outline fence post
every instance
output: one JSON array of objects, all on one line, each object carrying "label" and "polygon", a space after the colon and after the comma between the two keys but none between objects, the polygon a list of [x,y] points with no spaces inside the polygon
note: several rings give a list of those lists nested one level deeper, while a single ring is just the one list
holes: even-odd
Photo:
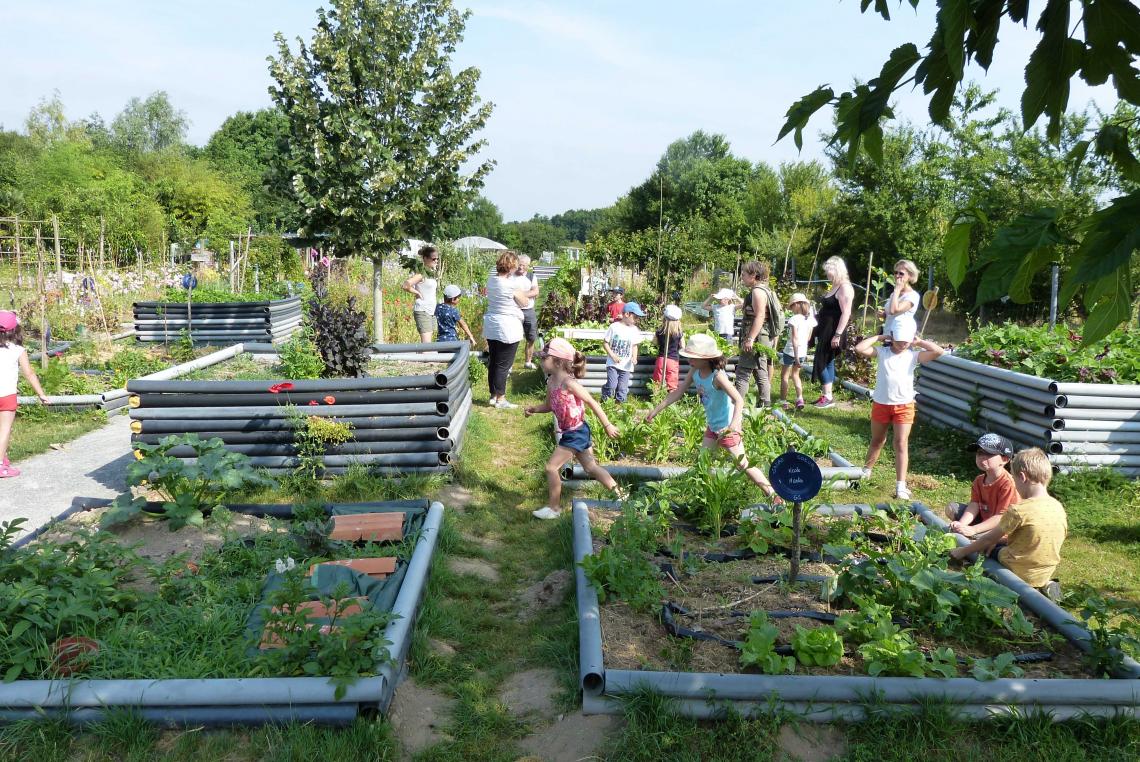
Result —
[{"label": "fence post", "polygon": [[57,281],[58,287],[62,290],[63,278],[59,224],[57,215],[53,214],[52,219],[54,242],[54,247],[56,263]]},{"label": "fence post", "polygon": [[933,290],[934,286],[934,266],[930,265],[928,269],[928,291]]},{"label": "fence post", "polygon": [[1052,266],[1051,279],[1050,313],[1049,318],[1049,324],[1051,331],[1056,325],[1058,307],[1059,265],[1054,263]]}]

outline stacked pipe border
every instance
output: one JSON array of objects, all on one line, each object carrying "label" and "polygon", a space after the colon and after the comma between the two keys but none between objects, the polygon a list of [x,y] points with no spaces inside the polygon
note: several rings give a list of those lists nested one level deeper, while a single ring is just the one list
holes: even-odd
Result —
[{"label": "stacked pipe border", "polygon": [[[357,679],[338,701],[334,695],[336,689],[328,677],[208,679],[78,680],[20,680],[0,685],[0,721],[53,718],[80,724],[105,720],[112,711],[130,709],[149,721],[168,727],[202,726],[221,727],[304,722],[346,726],[362,713],[387,712],[395,689],[404,674],[411,635],[418,612],[444,512],[443,504],[432,502],[408,563],[408,570],[391,611],[396,615],[385,631],[389,658],[378,665],[376,676]],[[89,501],[88,508],[107,501]]]},{"label": "stacked pipe border", "polygon": [[167,342],[180,340],[184,331],[189,331],[192,341],[205,343],[254,342],[264,341],[278,343],[287,340],[300,326],[302,318],[302,304],[299,295],[282,299],[253,302],[197,303],[171,302],[137,302],[133,304],[135,337],[141,342]]},{"label": "stacked pipe border", "polygon": [[[649,396],[650,392],[649,388],[656,360],[656,350],[649,353],[639,353],[638,360],[631,374],[629,385],[629,394],[636,396]],[[590,354],[586,359],[586,374],[578,381],[593,394],[599,395],[607,377],[606,364],[608,357]],[[686,358],[679,358],[679,375],[683,379],[690,367]],[[727,359],[725,371],[731,374],[735,373],[737,357]]]},{"label": "stacked pipe border", "polygon": [[1140,477],[1140,384],[1096,384],[1060,382],[994,367],[948,354],[920,368],[917,382],[918,410],[932,421],[974,434],[989,430],[1004,435],[1020,448],[1039,447],[1049,454],[1050,460],[1061,472],[1083,467],[1114,467],[1126,476]]},{"label": "stacked pipe border", "polygon": [[[703,719],[724,719],[727,707],[746,718],[784,711],[814,722],[859,721],[880,716],[884,710],[916,714],[931,700],[948,702],[953,713],[962,719],[983,719],[1038,710],[1049,713],[1056,722],[1082,716],[1140,716],[1140,666],[1133,662],[1115,680],[1081,679],[998,679],[984,682],[968,678],[947,679],[891,677],[731,674],[622,670],[607,670],[604,665],[599,603],[596,591],[587,581],[580,562],[593,552],[588,507],[605,501],[575,501],[573,505],[573,548],[580,644],[579,676],[585,714],[622,714],[621,696],[648,687],[671,699],[680,714]],[[1018,593],[1022,602],[1078,647],[1087,647],[1088,631],[1075,625],[1058,626],[1061,617],[1068,621],[1072,617],[1029,586],[1011,584],[1010,571],[986,565],[987,574]],[[932,514],[917,504],[912,508],[925,523]]]},{"label": "stacked pipe border", "polygon": [[[314,380],[180,381],[150,378],[129,382],[132,442],[156,443],[167,436],[196,433],[203,439],[220,438],[228,450],[248,455],[252,465],[278,474],[293,471],[300,465],[290,411],[306,416],[326,417],[352,425],[353,437],[345,443],[329,448],[321,459],[325,475],[342,474],[355,464],[365,465],[371,472],[387,475],[416,472],[448,472],[454,454],[458,452],[471,408],[471,392],[468,371],[471,347],[465,342],[438,342],[426,344],[384,345],[376,348],[383,354],[413,361],[423,357],[447,357],[449,362],[445,370],[409,376],[318,379]],[[178,447],[168,453],[192,461],[193,449]]]}]

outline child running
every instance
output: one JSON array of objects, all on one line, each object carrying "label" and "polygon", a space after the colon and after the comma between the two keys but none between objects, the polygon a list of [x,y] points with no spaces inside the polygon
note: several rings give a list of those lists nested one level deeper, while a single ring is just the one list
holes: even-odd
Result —
[{"label": "child running", "polygon": [[655,336],[658,352],[652,379],[655,383],[664,384],[669,391],[675,390],[679,382],[679,353],[682,337],[681,308],[674,304],[670,304],[665,307],[663,312],[664,318],[662,326],[655,332]]},{"label": "child running", "polygon": [[8,454],[9,445],[17,408],[17,394],[18,376],[21,371],[41,402],[46,404],[47,397],[34,370],[31,366],[24,348],[22,331],[16,313],[9,311],[0,311],[0,478],[8,478],[18,476],[20,471],[10,465]]},{"label": "child running", "polygon": [[531,513],[537,518],[549,520],[560,517],[561,493],[561,468],[576,457],[588,475],[610,489],[620,501],[625,495],[616,482],[596,461],[593,454],[591,429],[585,419],[585,408],[589,407],[601,421],[607,436],[614,438],[618,436],[618,431],[608,419],[603,409],[576,379],[584,377],[586,358],[563,338],[553,338],[539,355],[542,369],[547,376],[547,402],[541,405],[527,407],[524,411],[526,416],[547,412],[554,412],[558,433],[558,443],[544,469],[548,484],[548,505]]},{"label": "child running", "polygon": [[805,406],[800,375],[801,368],[806,361],[808,340],[815,322],[808,299],[803,293],[798,292],[793,294],[789,302],[789,307],[793,314],[787,321],[788,340],[781,353],[782,369],[780,399],[786,404],[789,378],[793,381],[796,393],[795,410],[802,410]]},{"label": "child running", "polygon": [[462,291],[457,285],[452,284],[443,289],[444,301],[437,305],[434,314],[438,329],[438,341],[459,341],[457,326],[463,330],[472,346],[476,347],[476,342],[474,337],[458,308],[458,304]]},{"label": "child running", "polygon": [[702,443],[703,448],[711,449],[719,445],[733,456],[739,468],[776,504],[783,502],[758,467],[748,465],[742,438],[743,399],[724,371],[725,359],[714,338],[706,334],[693,334],[679,354],[689,360],[690,370],[680,385],[646,415],[646,422],[650,422],[663,409],[681,399],[691,386],[695,385],[705,410],[707,427]]}]

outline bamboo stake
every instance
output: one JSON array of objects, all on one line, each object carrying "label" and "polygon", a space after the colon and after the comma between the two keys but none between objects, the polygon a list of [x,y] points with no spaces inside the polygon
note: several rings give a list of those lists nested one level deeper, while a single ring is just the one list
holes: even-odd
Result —
[{"label": "bamboo stake", "polygon": [[91,293],[98,306],[99,312],[104,331],[110,336],[109,324],[107,320],[105,312],[98,289],[97,278],[95,273],[94,260],[93,256],[88,251],[88,262],[90,267],[91,287]]},{"label": "bamboo stake", "polygon": [[788,244],[786,250],[783,268],[783,277],[786,277],[787,273],[788,265],[790,254],[790,250],[794,241],[794,237],[798,229],[799,222],[797,221],[794,226],[791,234],[789,237]]},{"label": "bamboo stake", "polygon": [[59,228],[59,224],[57,215],[53,214],[52,219],[56,265],[57,285],[62,290],[63,278],[61,250]]},{"label": "bamboo stake", "polygon": [[866,320],[870,297],[870,293],[869,289],[873,270],[873,252],[869,253],[867,281],[865,300],[861,324],[861,331],[865,331],[865,322]]},{"label": "bamboo stake", "polygon": [[99,253],[99,269],[103,270],[105,266],[104,252],[105,240],[105,219],[103,215],[100,215]]},{"label": "bamboo stake", "polygon": [[41,335],[40,339],[41,359],[41,369],[46,370],[48,366],[47,337],[46,304],[43,255],[44,246],[40,229],[36,227],[37,269],[37,285],[39,293]]},{"label": "bamboo stake", "polygon": [[15,245],[16,267],[16,282],[17,288],[23,288],[22,273],[22,255],[19,216],[15,217]]}]

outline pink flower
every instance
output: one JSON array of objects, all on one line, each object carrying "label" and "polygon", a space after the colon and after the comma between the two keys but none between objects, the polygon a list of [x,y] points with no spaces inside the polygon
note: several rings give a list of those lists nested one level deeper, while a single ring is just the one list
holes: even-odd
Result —
[{"label": "pink flower", "polygon": [[320,404],[315,400],[310,400],[307,404],[310,406],[316,406]]}]

